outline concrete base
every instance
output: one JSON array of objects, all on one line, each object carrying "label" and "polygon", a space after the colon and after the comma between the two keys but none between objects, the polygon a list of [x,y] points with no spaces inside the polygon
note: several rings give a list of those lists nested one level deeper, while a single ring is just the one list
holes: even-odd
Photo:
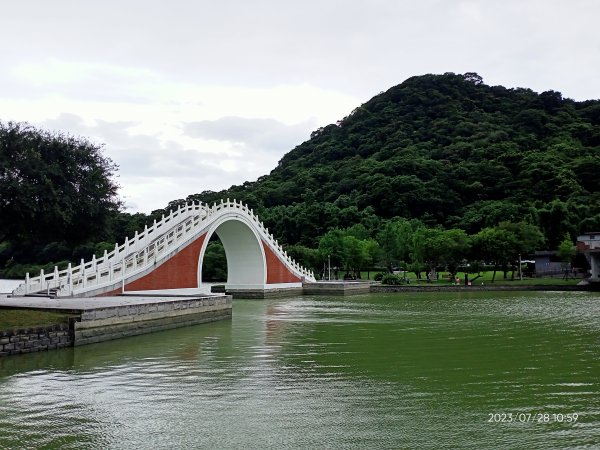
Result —
[{"label": "concrete base", "polygon": [[295,296],[299,296],[303,295],[303,287],[288,287],[286,288],[264,289],[236,289],[226,288],[226,294],[230,295],[235,299],[262,299],[284,297]]},{"label": "concrete base", "polygon": [[224,310],[206,311],[206,312],[159,318],[150,320],[128,321],[121,323],[114,323],[110,325],[100,325],[94,326],[94,323],[76,323],[74,333],[74,345],[76,346],[133,336],[161,331],[208,322],[231,318],[231,309]]},{"label": "concrete base", "polygon": [[128,297],[127,300],[142,300],[137,303],[126,305],[99,307],[95,309],[83,311],[80,320],[74,324],[74,342],[75,346],[170,329],[207,322],[231,318],[232,308],[232,296],[213,296],[211,297],[169,297],[168,299],[156,297]]},{"label": "concrete base", "polygon": [[303,284],[303,291],[304,295],[352,295],[369,293],[372,284],[371,282],[355,281],[322,281],[318,282],[308,282]]},{"label": "concrete base", "polygon": [[244,299],[261,299],[282,297],[302,295],[303,291],[303,287],[302,283],[282,283],[260,284],[238,284],[228,283],[224,286],[226,294],[231,295],[235,298]]},{"label": "concrete base", "polygon": [[0,298],[0,307],[35,309],[61,311],[77,315],[71,322],[69,333],[71,345],[81,345],[170,329],[207,322],[232,318],[232,297],[228,295],[220,295],[189,297],[173,296],[133,296],[86,298],[77,298],[59,299],[22,297],[18,298]]},{"label": "concrete base", "polygon": [[583,280],[577,285],[589,290],[596,291],[600,291],[600,279],[588,278]]}]

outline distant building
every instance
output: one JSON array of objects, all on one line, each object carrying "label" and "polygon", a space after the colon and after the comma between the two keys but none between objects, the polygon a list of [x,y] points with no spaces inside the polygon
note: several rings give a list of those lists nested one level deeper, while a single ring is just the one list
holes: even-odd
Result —
[{"label": "distant building", "polygon": [[535,251],[534,258],[535,273],[537,277],[560,275],[564,274],[564,262],[560,258],[557,251]]},{"label": "distant building", "polygon": [[584,253],[590,265],[591,277],[588,279],[593,282],[600,282],[600,232],[591,232],[578,236],[577,241],[577,250]]}]

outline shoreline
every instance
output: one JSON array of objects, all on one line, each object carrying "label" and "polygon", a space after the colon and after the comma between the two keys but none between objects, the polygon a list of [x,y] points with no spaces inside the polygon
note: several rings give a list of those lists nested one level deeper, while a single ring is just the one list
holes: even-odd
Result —
[{"label": "shoreline", "polygon": [[581,286],[579,285],[521,285],[517,286],[509,285],[492,285],[488,284],[467,286],[461,285],[379,285],[371,285],[370,292],[375,293],[400,292],[466,292],[475,291],[480,292],[491,291],[595,291],[590,285]]},{"label": "shoreline", "polygon": [[[126,296],[97,299],[79,299],[75,298],[55,299],[28,298],[17,300],[0,295],[0,308],[52,310],[77,315],[69,320],[69,324],[56,324],[47,326],[0,330],[0,356],[5,356],[87,344],[206,322],[231,318],[232,308],[232,295],[225,295],[179,298]],[[374,282],[348,281],[305,283],[301,295],[321,296],[326,295],[341,296],[374,293],[458,292],[530,292],[537,291],[598,292],[600,284],[576,285],[549,284],[541,285],[446,285],[384,285]],[[291,295],[295,296],[299,294],[295,291]]]}]

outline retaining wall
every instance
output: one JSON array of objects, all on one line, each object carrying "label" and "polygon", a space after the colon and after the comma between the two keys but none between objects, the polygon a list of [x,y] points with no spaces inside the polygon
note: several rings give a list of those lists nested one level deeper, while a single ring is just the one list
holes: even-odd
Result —
[{"label": "retaining wall", "polygon": [[294,296],[299,296],[303,295],[303,286],[298,286],[296,287],[261,289],[226,289],[227,294],[231,294],[234,299],[263,299]]},{"label": "retaining wall", "polygon": [[328,281],[324,282],[304,283],[303,290],[304,295],[352,295],[369,293],[372,284],[370,282],[352,281],[343,281],[335,282]]},{"label": "retaining wall", "polygon": [[[0,331],[0,356],[5,356],[87,344],[192,325],[224,319],[230,319],[232,315],[232,299],[230,295],[200,297],[178,296],[145,296],[123,296],[111,298],[101,297],[95,298],[58,300],[46,299],[35,299],[38,303],[37,308],[32,305],[19,305],[19,301],[13,302],[7,306],[39,309],[48,309],[64,311],[74,315],[67,324],[16,330]],[[54,302],[53,308],[48,307]]]},{"label": "retaining wall", "polygon": [[99,308],[82,311],[80,321],[74,323],[74,345],[81,345],[171,329],[196,324],[231,318],[232,312],[232,296],[220,296],[218,297],[192,298],[186,298],[164,302],[146,302],[141,304]]},{"label": "retaining wall", "polygon": [[73,346],[73,334],[70,328],[69,324],[52,325],[52,326],[23,329],[0,331],[0,356],[5,356],[35,352]]}]

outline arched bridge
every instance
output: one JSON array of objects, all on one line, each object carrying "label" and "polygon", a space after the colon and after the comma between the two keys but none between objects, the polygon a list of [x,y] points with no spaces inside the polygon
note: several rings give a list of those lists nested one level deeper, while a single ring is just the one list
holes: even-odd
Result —
[{"label": "arched bridge", "polygon": [[303,281],[314,281],[314,275],[291,259],[253,212],[245,205],[228,199],[212,206],[193,203],[179,208],[130,239],[126,238],[123,244],[116,244],[114,250],[99,258],[95,257],[74,267],[70,264],[65,270],[54,269],[54,273],[46,274],[42,271],[38,277],[29,277],[13,292],[13,296],[21,296],[40,292],[60,297],[86,297],[118,294],[123,292],[180,289],[202,289],[202,264],[207,245],[212,235],[216,233],[222,242],[227,259],[228,275],[226,287],[231,290],[265,290],[292,287],[301,287]]}]

